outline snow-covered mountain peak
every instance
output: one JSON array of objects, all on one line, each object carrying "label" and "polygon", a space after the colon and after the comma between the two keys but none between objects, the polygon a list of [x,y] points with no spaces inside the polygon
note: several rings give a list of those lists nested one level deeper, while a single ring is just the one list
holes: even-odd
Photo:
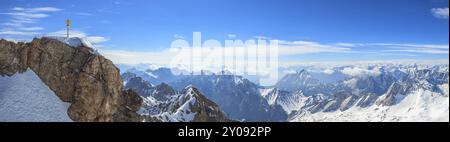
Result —
[{"label": "snow-covered mountain peak", "polygon": [[72,37],[66,38],[68,37],[53,36],[49,36],[46,38],[55,39],[62,42],[67,44],[73,47],[77,47],[82,46],[93,48],[94,47],[90,41],[85,38],[76,37]]}]

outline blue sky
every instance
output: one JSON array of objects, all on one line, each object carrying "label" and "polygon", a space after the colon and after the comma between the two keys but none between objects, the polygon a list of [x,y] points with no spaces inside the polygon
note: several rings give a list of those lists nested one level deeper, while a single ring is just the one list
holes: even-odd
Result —
[{"label": "blue sky", "polygon": [[[280,57],[281,61],[349,61],[372,60],[395,60],[412,59],[416,60],[435,59],[448,59],[449,30],[448,9],[448,0],[72,0],[49,0],[43,1],[21,0],[0,0],[0,38],[15,39],[29,39],[36,35],[52,33],[64,30],[65,26],[64,19],[71,18],[73,31],[82,36],[91,37],[94,43],[106,53],[113,53],[126,51],[130,54],[145,53],[157,53],[168,49],[172,41],[178,38],[183,38],[191,42],[193,32],[202,32],[202,39],[216,39],[220,41],[228,39],[240,39],[245,40],[257,37],[262,37],[284,41],[288,47],[296,47],[297,54],[287,54]],[[305,47],[318,50],[302,53]]]}]

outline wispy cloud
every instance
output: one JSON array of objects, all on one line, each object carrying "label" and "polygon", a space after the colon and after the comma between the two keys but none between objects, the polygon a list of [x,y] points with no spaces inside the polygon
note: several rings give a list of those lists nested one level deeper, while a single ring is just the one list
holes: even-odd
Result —
[{"label": "wispy cloud", "polygon": [[32,24],[38,23],[39,19],[45,18],[51,16],[47,13],[54,12],[58,12],[64,10],[59,8],[51,7],[37,7],[29,8],[19,7],[15,7],[9,10],[9,12],[1,13],[0,14],[10,16],[10,19],[6,22],[1,24],[9,29],[5,30],[0,30],[0,34],[2,35],[19,36],[32,36],[41,33],[35,32],[31,32],[33,31],[37,31],[44,30],[44,28],[42,27],[33,26]]},{"label": "wispy cloud", "polygon": [[9,13],[3,13],[1,14],[10,15],[14,17],[12,18],[19,19],[35,19],[48,17],[48,15],[46,14],[38,13],[34,13],[18,12],[13,12]]},{"label": "wispy cloud", "polygon": [[396,52],[404,52],[419,53],[437,54],[449,54],[449,51],[447,50],[436,50],[424,49],[417,48],[415,49],[406,49],[390,50],[385,50],[383,51]]},{"label": "wispy cloud", "polygon": [[309,66],[309,67],[313,66],[317,68],[322,68],[322,69],[338,67],[354,66],[365,67],[376,65],[394,64],[409,65],[430,65],[449,64],[448,59],[395,59],[393,60],[370,60],[350,61],[352,62],[346,61],[295,61],[291,61],[281,62],[279,65],[284,68]]},{"label": "wispy cloud", "polygon": [[[256,50],[255,46],[244,47],[226,48],[216,48],[200,49],[196,50],[191,48],[179,50],[173,49],[168,49],[160,51],[138,52],[119,50],[101,50],[100,52],[106,57],[110,59],[116,63],[133,64],[146,63],[169,64],[173,60],[178,57],[188,57],[188,53],[197,53],[203,57],[208,57],[219,58],[225,55],[225,58],[242,57],[247,56],[243,51],[249,50],[251,51]],[[295,41],[279,40],[278,51],[278,56],[283,56],[298,55],[316,53],[338,53],[351,52],[351,48],[346,48],[338,47],[331,45],[322,44],[317,42],[309,41]]]},{"label": "wispy cloud", "polygon": [[334,45],[344,47],[355,47],[359,45],[352,43],[337,43]]},{"label": "wispy cloud", "polygon": [[30,36],[35,35],[40,33],[34,32],[30,32],[14,31],[0,31],[0,35],[13,35],[26,36]]},{"label": "wispy cloud", "polygon": [[22,27],[24,24],[20,22],[6,22],[8,23],[3,23],[2,25],[10,27]]},{"label": "wispy cloud", "polygon": [[[95,45],[108,41],[109,41],[109,38],[104,37],[100,36],[95,36],[89,35],[84,32],[74,30],[76,31],[70,31],[70,36],[73,37],[85,38],[86,39],[91,43]],[[59,31],[53,32],[48,34],[48,36],[65,36],[66,34],[66,30],[61,30]]]},{"label": "wispy cloud", "polygon": [[449,54],[449,45],[447,44],[426,44],[406,43],[336,43],[335,46],[342,47],[357,48],[355,47],[368,49],[372,48],[373,49],[377,49],[378,53],[383,52],[381,53],[393,52],[397,52],[397,53],[394,54],[399,54],[398,52],[414,53],[438,54]]},{"label": "wispy cloud", "polygon": [[444,44],[441,45],[437,44],[407,44],[387,43],[373,43],[369,44],[366,44],[372,46],[388,48],[387,50],[383,50],[381,51],[388,52],[403,52],[416,53],[435,54],[449,54],[449,46],[447,43],[446,45]]},{"label": "wispy cloud", "polygon": [[21,11],[29,13],[47,12],[56,12],[64,10],[62,9],[61,9],[53,7],[43,7],[27,8],[19,7],[15,7],[11,10],[17,11]]},{"label": "wispy cloud", "polygon": [[279,43],[279,54],[282,55],[297,55],[301,54],[320,53],[348,53],[352,51],[352,49],[347,47],[340,47],[332,45],[317,43],[319,42],[309,41],[290,41],[280,40]]},{"label": "wispy cloud", "polygon": [[442,19],[448,19],[449,17],[449,9],[448,7],[446,8],[432,8],[431,11],[434,17]]},{"label": "wispy cloud", "polygon": [[404,44],[392,43],[371,43],[367,45],[384,46],[395,47],[418,48],[436,49],[447,49],[447,50],[449,49],[449,45],[447,44],[448,45],[440,44],[442,45],[438,44],[414,44],[408,43]]},{"label": "wispy cloud", "polygon": [[24,28],[19,28],[20,30],[27,31],[37,31],[45,29],[41,27],[22,27]]}]

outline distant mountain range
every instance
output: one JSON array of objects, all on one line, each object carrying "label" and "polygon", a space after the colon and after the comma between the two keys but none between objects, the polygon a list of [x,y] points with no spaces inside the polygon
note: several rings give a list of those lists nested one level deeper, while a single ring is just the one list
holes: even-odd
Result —
[{"label": "distant mountain range", "polygon": [[[186,86],[195,86],[205,97],[214,102],[221,108],[229,118],[239,121],[283,121],[287,119],[287,114],[285,114],[281,107],[277,105],[269,105],[265,99],[261,96],[259,94],[258,86],[251,82],[239,76],[229,75],[181,75],[177,76],[171,75],[175,78],[168,79],[170,82],[163,83],[155,86],[148,82],[158,82],[159,78],[145,78],[158,80],[158,81],[150,81],[146,80],[138,75],[145,74],[144,77],[151,73],[155,76],[160,76],[161,74],[171,73],[170,70],[163,69],[168,72],[138,71],[133,69],[122,74],[126,84],[126,87],[134,90],[143,96],[148,98],[150,96],[156,100],[168,100],[167,96],[175,95],[176,90],[183,92]],[[155,89],[156,88],[161,88],[161,90]]]},{"label": "distant mountain range", "polygon": [[311,66],[298,68],[291,70],[280,69],[283,75],[274,86],[262,86],[257,82],[250,81],[247,76],[234,75],[229,73],[215,73],[205,70],[199,75],[193,75],[181,69],[142,64],[137,66],[129,65],[115,65],[97,52],[81,39],[75,38],[60,38],[44,37],[27,43],[0,40],[0,117],[0,121],[120,121],[173,122],[203,122],[207,121],[218,122],[240,121],[263,122],[301,121],[449,121],[449,65],[387,64],[352,65],[321,68]]},{"label": "distant mountain range", "polygon": [[[218,104],[229,118],[240,121],[409,121],[448,121],[448,95],[449,69],[448,65],[427,66],[423,65],[409,65],[381,64],[363,67],[359,66],[352,66],[334,67],[325,71],[316,71],[310,72],[306,69],[301,69],[287,74],[281,78],[275,86],[269,87],[260,86],[240,76],[234,75],[173,75],[170,68],[139,70],[133,67],[121,75],[125,78],[129,76],[141,77],[143,82],[147,82],[148,86],[159,83],[172,87],[176,90],[181,90],[187,86],[194,85],[208,99]],[[367,118],[361,119],[355,115],[364,112],[372,112],[380,115],[374,116],[368,115]],[[323,116],[338,114],[342,113],[346,115],[356,117],[341,117],[347,119],[329,118]],[[390,108],[408,111],[418,111],[413,113],[403,113],[391,112]],[[443,113],[429,117],[417,117],[421,115],[425,115],[437,112]],[[135,85],[129,85],[136,90],[142,88]],[[153,96],[161,100],[161,93]],[[410,104],[410,100],[415,100],[416,104]],[[320,115],[323,119],[315,118]],[[167,91],[171,94],[176,91]],[[426,100],[420,97],[431,98]],[[428,108],[440,108],[433,110]]]}]

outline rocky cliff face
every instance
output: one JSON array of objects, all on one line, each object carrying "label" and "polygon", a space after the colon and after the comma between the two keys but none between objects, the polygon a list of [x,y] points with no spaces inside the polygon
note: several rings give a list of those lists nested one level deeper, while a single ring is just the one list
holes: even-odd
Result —
[{"label": "rocky cliff face", "polygon": [[[156,121],[157,122],[229,122],[234,120],[228,119],[223,111],[219,107],[219,106],[210,100],[207,99],[199,90],[192,86],[188,86],[180,92],[176,94],[171,96],[165,101],[151,101],[153,94],[145,98],[144,104],[142,108],[142,114],[146,121],[152,122]],[[155,89],[161,89],[160,87]]]},{"label": "rocky cliff face", "polygon": [[73,121],[140,121],[141,119],[136,112],[142,103],[142,100],[135,92],[123,90],[122,80],[118,69],[114,66],[112,62],[100,55],[94,53],[93,49],[85,46],[72,47],[55,39],[45,38],[35,39],[29,43],[15,43],[4,40],[0,40],[0,75],[12,76],[16,73],[21,73],[29,69],[33,70],[46,85],[63,101],[72,103],[67,112]]},{"label": "rocky cliff face", "polygon": [[135,91],[136,93],[144,98],[144,102],[140,110],[140,112],[145,121],[152,122],[226,122],[231,121],[219,107],[216,103],[208,99],[196,88],[192,86],[187,86],[180,92],[176,91],[170,86],[164,83],[154,86],[140,77],[137,77],[135,73],[128,72],[121,75],[125,81],[125,88]]}]

